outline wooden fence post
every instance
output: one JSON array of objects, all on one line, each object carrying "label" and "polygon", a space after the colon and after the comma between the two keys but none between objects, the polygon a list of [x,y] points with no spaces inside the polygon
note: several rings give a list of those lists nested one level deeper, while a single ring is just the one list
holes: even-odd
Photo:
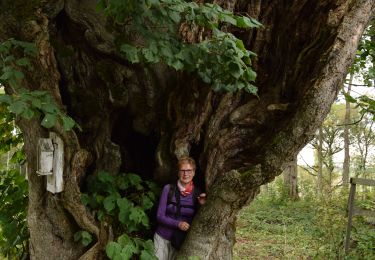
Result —
[{"label": "wooden fence post", "polygon": [[354,202],[356,189],[356,185],[375,186],[375,180],[360,178],[350,178],[350,184],[351,184],[349,197],[348,204],[348,222],[346,234],[345,245],[345,254],[347,254],[349,250],[350,244],[350,238],[352,222],[352,218],[357,215],[360,216],[365,216],[374,217],[375,219],[375,211],[368,210],[359,208],[354,206]]}]

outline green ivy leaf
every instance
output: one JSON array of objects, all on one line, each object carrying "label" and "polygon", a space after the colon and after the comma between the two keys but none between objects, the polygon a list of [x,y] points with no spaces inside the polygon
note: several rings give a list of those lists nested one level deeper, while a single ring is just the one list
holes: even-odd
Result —
[{"label": "green ivy leaf", "polygon": [[87,246],[92,242],[92,235],[88,232],[84,230],[83,231],[79,231],[74,234],[74,241],[76,242],[81,241],[82,245]]},{"label": "green ivy leaf", "polygon": [[99,194],[98,193],[95,197],[96,202],[99,204],[103,204],[105,197]]},{"label": "green ivy leaf", "polygon": [[171,66],[176,70],[182,70],[184,68],[184,64],[179,60],[174,60],[176,61],[172,62]]},{"label": "green ivy leaf", "polygon": [[233,19],[233,15],[223,14],[222,14],[219,19],[223,22],[225,22],[233,25],[237,25],[237,21],[234,17]]},{"label": "green ivy leaf", "polygon": [[103,171],[99,171],[98,174],[98,179],[100,182],[112,184],[114,183],[114,177],[112,175],[107,172]]},{"label": "green ivy leaf", "polygon": [[131,239],[130,238],[127,234],[122,234],[124,235],[119,236],[117,240],[118,243],[122,246],[124,246],[130,243],[132,243]]},{"label": "green ivy leaf", "polygon": [[8,107],[11,112],[16,114],[17,115],[21,114],[26,108],[27,110],[27,104],[25,102],[21,101],[16,101],[13,103],[11,103],[9,107]]},{"label": "green ivy leaf", "polygon": [[156,197],[154,192],[150,191],[148,192],[147,193],[148,197],[153,201],[155,201]]},{"label": "green ivy leaf", "polygon": [[24,118],[29,120],[29,119],[33,118],[35,113],[34,112],[32,109],[28,108],[27,108],[22,112],[21,116]]},{"label": "green ivy leaf", "polygon": [[166,57],[168,61],[169,60],[173,58],[174,58],[174,56],[171,48],[167,47],[163,47],[161,48],[161,52],[165,57],[165,59]]},{"label": "green ivy leaf", "polygon": [[21,163],[25,162],[26,156],[23,150],[19,150],[15,152],[12,156],[10,160],[10,162],[15,163],[21,164]]},{"label": "green ivy leaf", "polygon": [[170,11],[168,13],[169,18],[175,23],[177,24],[181,21],[181,17],[179,13],[180,12]]},{"label": "green ivy leaf", "polygon": [[144,211],[144,210],[139,207],[135,206],[137,207],[133,207],[130,211],[129,220],[134,221],[135,224],[142,224],[147,227],[148,225],[148,218]]},{"label": "green ivy leaf", "polygon": [[92,236],[89,232],[85,231],[82,231],[82,235],[81,233],[82,238],[81,242],[84,246],[88,246],[92,241]]},{"label": "green ivy leaf", "polygon": [[0,79],[6,81],[11,78],[13,77],[13,71],[6,71],[1,75]]},{"label": "green ivy leaf", "polygon": [[132,255],[137,252],[137,249],[134,244],[130,240],[129,243],[126,244],[122,246],[121,252],[120,254],[122,258],[120,259],[131,259]]},{"label": "green ivy leaf", "polygon": [[357,103],[357,100],[350,95],[346,94],[344,94],[346,100],[351,103]]},{"label": "green ivy leaf", "polygon": [[28,58],[24,57],[19,59],[16,61],[16,63],[17,65],[22,66],[30,66],[30,62],[29,62]]},{"label": "green ivy leaf", "polygon": [[257,90],[258,90],[256,86],[255,88],[255,86],[251,84],[247,84],[245,88],[246,91],[252,94],[257,96]]},{"label": "green ivy leaf", "polygon": [[246,49],[242,40],[238,39],[234,42],[236,42],[236,46],[241,50],[246,51]]},{"label": "green ivy leaf", "polygon": [[75,122],[71,117],[65,116],[60,117],[62,118],[64,131],[68,131],[72,129],[75,125]]},{"label": "green ivy leaf", "polygon": [[130,212],[133,207],[133,203],[128,200],[129,199],[124,198],[120,198],[116,201],[119,208],[119,213],[118,218],[121,223],[126,224],[129,219]]},{"label": "green ivy leaf", "polygon": [[229,67],[230,73],[231,75],[237,79],[240,78],[243,73],[243,69],[241,67],[238,63],[230,63],[228,67]]},{"label": "green ivy leaf", "polygon": [[13,100],[11,96],[6,94],[0,94],[0,102],[3,103],[10,104],[12,101]]},{"label": "green ivy leaf", "polygon": [[35,90],[35,91],[30,92],[30,96],[31,95],[34,97],[39,97],[37,98],[45,97],[49,96],[48,92],[39,90]]},{"label": "green ivy leaf", "polygon": [[144,249],[150,252],[154,252],[154,245],[153,241],[149,239],[150,240],[145,241],[143,245]]},{"label": "green ivy leaf", "polygon": [[156,63],[160,61],[159,57],[152,52],[149,48],[146,48],[142,50],[142,53],[147,62],[154,63]]},{"label": "green ivy leaf", "polygon": [[256,72],[255,72],[249,68],[245,71],[245,80],[249,82],[254,82],[256,78],[257,75]]},{"label": "green ivy leaf", "polygon": [[142,180],[140,176],[136,174],[128,173],[130,174],[126,174],[125,176],[129,181],[130,185],[135,187],[139,187]]},{"label": "green ivy leaf", "polygon": [[4,44],[0,44],[0,53],[5,53],[9,52],[9,47],[8,49],[5,45],[4,47]]},{"label": "green ivy leaf", "polygon": [[159,5],[160,3],[160,1],[158,0],[146,0],[146,4],[149,6],[155,5]]},{"label": "green ivy leaf", "polygon": [[12,55],[9,55],[5,57],[4,62],[4,63],[8,63],[8,64],[14,61],[15,59],[16,58]]},{"label": "green ivy leaf", "polygon": [[47,113],[44,117],[41,123],[42,126],[46,128],[50,128],[54,126],[55,126],[57,119],[57,118],[56,114],[51,114]]},{"label": "green ivy leaf", "polygon": [[140,260],[156,260],[158,259],[152,252],[145,250],[143,250],[141,251]]},{"label": "green ivy leaf", "polygon": [[99,221],[103,221],[105,216],[105,215],[104,211],[100,210],[99,210],[97,214],[97,217]]},{"label": "green ivy leaf", "polygon": [[44,113],[47,113],[56,114],[56,113],[58,110],[55,104],[54,104],[50,102],[43,102],[41,109],[42,109]]},{"label": "green ivy leaf", "polygon": [[250,28],[259,27],[261,24],[253,19],[248,18],[248,17],[241,16],[236,19],[237,21],[236,25],[240,28]]},{"label": "green ivy leaf", "polygon": [[138,63],[140,61],[138,53],[138,49],[135,47],[131,45],[127,44],[123,44],[121,47],[121,51],[125,53],[126,58],[132,63]]},{"label": "green ivy leaf", "polygon": [[111,259],[114,259],[115,256],[119,254],[120,254],[122,248],[121,247],[118,243],[112,241],[108,243],[106,247],[106,252],[107,256]]},{"label": "green ivy leaf", "polygon": [[142,198],[142,208],[145,210],[147,210],[153,207],[153,203],[149,197],[145,195],[143,195]]},{"label": "green ivy leaf", "polygon": [[106,7],[106,5],[105,0],[98,0],[96,7],[96,11],[100,11],[105,9]]},{"label": "green ivy leaf", "polygon": [[121,190],[127,190],[129,186],[129,182],[127,178],[123,176],[119,176],[119,178],[117,178],[117,183],[116,181],[117,187]]},{"label": "green ivy leaf", "polygon": [[81,197],[81,201],[86,207],[90,202],[90,198],[88,194],[82,193]]},{"label": "green ivy leaf", "polygon": [[20,71],[15,70],[13,73],[13,74],[16,80],[17,79],[23,79],[24,78],[24,74]]},{"label": "green ivy leaf", "polygon": [[109,195],[111,196],[107,196],[104,200],[103,203],[105,210],[109,213],[115,208],[116,204],[117,196],[113,195]]}]

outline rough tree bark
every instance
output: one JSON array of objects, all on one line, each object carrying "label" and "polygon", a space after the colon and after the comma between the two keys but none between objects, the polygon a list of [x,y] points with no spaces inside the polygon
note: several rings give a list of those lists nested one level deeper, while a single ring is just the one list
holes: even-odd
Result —
[{"label": "rough tree bark", "polygon": [[[33,61],[34,71],[27,74],[24,88],[48,90],[58,104],[83,127],[83,132],[76,131],[64,132],[60,125],[53,128],[65,141],[65,191],[56,195],[45,192],[45,178],[36,176],[36,146],[38,138],[47,136],[48,132],[40,126],[39,120],[17,120],[25,136],[25,148],[29,164],[29,188],[30,192],[28,221],[31,235],[30,246],[32,259],[103,259],[102,249],[110,237],[109,227],[102,226],[91,217],[80,201],[80,184],[87,176],[103,169],[112,172],[135,172],[148,179],[152,178],[162,183],[173,179],[175,159],[188,154],[198,160],[198,173],[208,192],[208,202],[198,213],[187,239],[180,252],[180,256],[196,255],[204,259],[231,259],[234,240],[234,225],[237,211],[253,199],[261,185],[271,181],[282,171],[283,163],[288,161],[310,140],[328,112],[343,81],[356,49],[358,41],[373,12],[375,0],[276,1],[246,0],[215,1],[235,11],[247,14],[259,20],[264,26],[259,30],[235,32],[258,57],[254,64],[258,77],[256,84],[259,89],[259,99],[241,91],[234,93],[215,93],[193,75],[178,74],[162,66],[130,65],[118,52],[115,43],[120,31],[110,30],[105,17],[95,11],[95,0],[14,1],[6,0],[0,2],[0,41],[12,37],[37,43],[39,56]],[[73,233],[83,228],[95,235],[96,243],[92,248],[84,248],[73,242]]]}]

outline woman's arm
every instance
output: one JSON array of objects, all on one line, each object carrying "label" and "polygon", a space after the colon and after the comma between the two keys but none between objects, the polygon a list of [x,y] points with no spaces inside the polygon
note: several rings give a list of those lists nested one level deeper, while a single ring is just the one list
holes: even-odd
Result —
[{"label": "woman's arm", "polygon": [[166,213],[167,204],[169,189],[170,189],[170,185],[165,185],[163,189],[162,194],[160,198],[159,204],[157,212],[157,219],[158,223],[162,224],[171,228],[179,228],[179,223],[180,221],[174,219],[167,216]]}]

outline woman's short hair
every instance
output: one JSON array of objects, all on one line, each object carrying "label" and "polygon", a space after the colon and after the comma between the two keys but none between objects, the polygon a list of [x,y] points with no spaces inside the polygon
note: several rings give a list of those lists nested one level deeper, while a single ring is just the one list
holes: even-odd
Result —
[{"label": "woman's short hair", "polygon": [[179,158],[177,165],[179,169],[181,165],[184,164],[189,164],[194,168],[192,169],[196,170],[196,164],[194,159],[190,157],[186,156],[187,157],[183,157]]}]

